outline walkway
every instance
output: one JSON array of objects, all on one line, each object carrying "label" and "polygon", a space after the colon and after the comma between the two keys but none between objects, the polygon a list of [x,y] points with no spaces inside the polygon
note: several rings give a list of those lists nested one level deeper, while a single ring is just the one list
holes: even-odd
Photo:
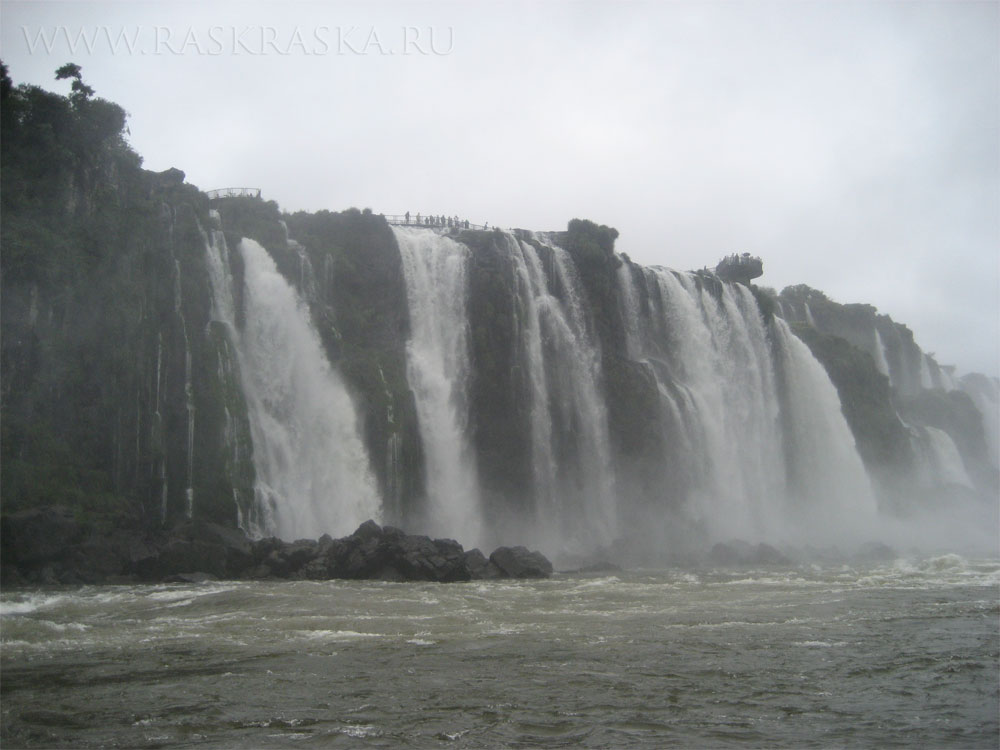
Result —
[{"label": "walkway", "polygon": [[457,217],[437,216],[428,216],[420,214],[411,215],[407,213],[402,215],[382,215],[389,224],[396,225],[435,228],[454,228],[480,230],[487,230],[489,225],[472,224],[467,220],[462,220]]},{"label": "walkway", "polygon": [[225,198],[233,198],[242,197],[261,198],[261,188],[239,187],[230,187],[205,191],[210,200]]}]

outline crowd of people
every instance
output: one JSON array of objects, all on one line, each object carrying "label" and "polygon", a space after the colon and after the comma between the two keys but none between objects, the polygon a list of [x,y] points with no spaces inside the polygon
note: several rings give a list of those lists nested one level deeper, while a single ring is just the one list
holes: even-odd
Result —
[{"label": "crowd of people", "polygon": [[425,216],[418,213],[412,218],[410,212],[406,212],[403,217],[405,225],[413,225],[431,227],[436,227],[486,229],[488,228],[488,224],[481,226],[470,224],[469,219],[462,220],[457,215],[452,217],[441,215],[431,215]]}]

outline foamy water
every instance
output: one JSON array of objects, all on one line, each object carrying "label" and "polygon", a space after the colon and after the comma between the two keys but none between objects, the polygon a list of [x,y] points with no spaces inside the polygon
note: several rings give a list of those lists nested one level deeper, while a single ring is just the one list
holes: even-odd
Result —
[{"label": "foamy water", "polygon": [[807,565],[786,568],[629,571],[602,576],[558,575],[547,581],[435,585],[368,582],[233,582],[193,585],[94,587],[48,591],[7,591],[0,598],[3,681],[2,738],[4,747],[34,746],[379,747],[712,747],[738,745],[757,747],[848,746],[995,747],[998,734],[998,594],[1000,562],[947,554],[872,565]]}]

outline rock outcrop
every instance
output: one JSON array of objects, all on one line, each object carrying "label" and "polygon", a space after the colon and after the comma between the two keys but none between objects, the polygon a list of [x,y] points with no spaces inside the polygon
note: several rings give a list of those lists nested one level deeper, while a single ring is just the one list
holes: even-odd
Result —
[{"label": "rock outcrop", "polygon": [[716,266],[715,273],[721,280],[737,282],[749,285],[750,281],[763,275],[763,264],[760,258],[745,252],[741,254],[733,254],[722,259]]},{"label": "rock outcrop", "polygon": [[109,534],[83,534],[65,508],[48,508],[3,517],[3,584],[8,585],[175,581],[182,582],[218,579],[367,579],[371,580],[452,582],[507,578],[543,578],[552,575],[552,564],[539,552],[520,547],[500,547],[487,559],[479,549],[467,551],[455,540],[408,534],[397,528],[366,521],[350,536],[334,539],[327,534],[317,540],[304,539],[288,542],[275,538],[251,540],[241,531],[213,523],[188,523],[157,539],[142,539],[120,530]]}]

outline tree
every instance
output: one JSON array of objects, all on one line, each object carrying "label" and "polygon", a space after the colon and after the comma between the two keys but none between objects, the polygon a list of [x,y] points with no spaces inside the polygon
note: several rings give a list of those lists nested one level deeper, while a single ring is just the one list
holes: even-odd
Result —
[{"label": "tree", "polygon": [[87,100],[94,94],[94,89],[82,82],[81,66],[74,63],[67,63],[57,69],[55,79],[60,80],[70,78],[74,79],[71,88],[72,90],[69,98],[74,105]]},{"label": "tree", "polygon": [[6,100],[10,96],[13,86],[12,80],[9,74],[9,70],[6,64],[0,61],[0,99]]}]

